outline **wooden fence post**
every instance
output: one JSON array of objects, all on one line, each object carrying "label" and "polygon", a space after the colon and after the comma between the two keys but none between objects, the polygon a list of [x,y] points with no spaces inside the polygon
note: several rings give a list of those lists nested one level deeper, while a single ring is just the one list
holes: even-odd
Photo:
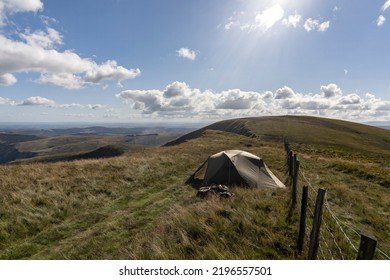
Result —
[{"label": "wooden fence post", "polygon": [[303,188],[301,206],[301,213],[300,218],[299,233],[297,243],[297,251],[299,255],[302,253],[305,235],[306,229],[306,220],[307,212],[308,192],[308,186],[304,186]]},{"label": "wooden fence post", "polygon": [[317,255],[318,251],[319,243],[320,228],[322,219],[322,209],[324,201],[326,190],[320,188],[318,191],[315,208],[313,223],[313,225],[310,236],[310,241],[308,258],[309,260],[313,260],[317,259]]},{"label": "wooden fence post", "polygon": [[289,160],[290,155],[290,151],[291,151],[289,146],[288,145],[286,152],[286,163],[288,168],[289,166],[289,162],[290,158]]},{"label": "wooden fence post", "polygon": [[361,239],[358,254],[357,256],[357,260],[372,260],[374,257],[375,249],[376,251],[377,240],[374,238],[364,234],[361,234]]},{"label": "wooden fence post", "polygon": [[293,152],[291,151],[290,151],[289,166],[289,174],[292,179],[293,174],[294,158]]},{"label": "wooden fence post", "polygon": [[294,156],[294,169],[293,180],[292,197],[292,202],[293,206],[295,206],[297,202],[297,189],[298,179],[299,171],[300,161],[296,159],[296,153]]},{"label": "wooden fence post", "polygon": [[284,141],[284,147],[287,154],[288,154],[289,150],[289,145],[287,141],[285,139]]}]

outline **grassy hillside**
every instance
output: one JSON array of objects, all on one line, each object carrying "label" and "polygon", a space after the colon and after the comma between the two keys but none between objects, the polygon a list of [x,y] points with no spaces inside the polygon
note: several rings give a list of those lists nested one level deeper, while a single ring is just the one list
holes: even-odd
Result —
[{"label": "grassy hillside", "polygon": [[[287,138],[300,158],[305,178],[310,181],[313,188],[327,187],[327,201],[342,222],[353,228],[370,232],[377,237],[380,248],[385,252],[390,252],[390,241],[388,237],[390,205],[389,182],[390,155],[386,143],[390,138],[390,131],[337,121],[311,118],[280,117],[236,120],[218,123],[219,130],[229,126],[229,132],[204,129],[180,144],[166,147],[142,149],[118,157],[101,160],[82,160],[71,162],[25,164],[12,166],[0,166],[0,218],[0,259],[228,259],[293,259],[298,228],[298,209],[290,213],[290,190],[274,190],[232,189],[235,195],[232,199],[222,200],[213,197],[202,199],[196,197],[196,190],[185,184],[186,179],[212,154],[226,149],[239,149],[246,150],[262,157],[269,167],[282,181],[286,181],[285,155],[281,139]],[[358,237],[352,242],[359,242]]]}]

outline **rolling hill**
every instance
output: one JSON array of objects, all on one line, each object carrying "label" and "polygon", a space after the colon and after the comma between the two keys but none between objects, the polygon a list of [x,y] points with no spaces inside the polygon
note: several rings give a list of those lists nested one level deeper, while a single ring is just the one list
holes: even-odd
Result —
[{"label": "rolling hill", "polygon": [[[309,182],[312,189],[320,187],[327,188],[327,205],[337,217],[354,244],[358,247],[359,237],[347,229],[368,232],[377,238],[381,252],[390,253],[389,229],[390,199],[390,154],[389,149],[390,131],[354,123],[328,119],[286,116],[280,117],[249,118],[223,121],[186,135],[162,147],[155,147],[127,152],[117,157],[101,159],[87,159],[69,162],[39,163],[0,166],[1,193],[0,204],[0,258],[5,259],[297,259],[304,259],[306,254],[296,256],[295,246],[298,229],[299,211],[291,208],[290,189],[260,190],[233,188],[235,196],[231,199],[224,200],[214,197],[202,199],[196,197],[196,190],[185,184],[186,179],[212,154],[226,149],[242,149],[261,156],[275,175],[288,185],[283,140],[287,139],[300,160],[302,175],[299,179],[299,187]],[[346,251],[345,257],[352,260],[356,257],[354,252]],[[323,258],[332,258],[326,253]]]},{"label": "rolling hill", "polygon": [[[189,131],[187,128],[140,127],[130,128],[122,128],[94,126],[96,127],[78,128],[54,129],[26,129],[8,130],[0,134],[0,164],[10,163],[45,162],[50,162],[88,158],[88,153],[93,153],[95,158],[100,155],[104,158],[106,154],[114,155],[113,150],[120,148],[123,151],[115,154],[119,155],[125,151],[129,151],[145,147],[158,146],[167,142]],[[107,153],[107,147],[111,147],[116,145],[116,149],[111,149],[111,153]]]}]

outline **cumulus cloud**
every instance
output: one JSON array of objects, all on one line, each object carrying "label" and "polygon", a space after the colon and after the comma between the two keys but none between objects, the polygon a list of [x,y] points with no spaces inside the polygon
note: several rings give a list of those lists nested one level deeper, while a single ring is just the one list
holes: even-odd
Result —
[{"label": "cumulus cloud", "polygon": [[248,110],[253,109],[256,105],[264,103],[261,99],[264,95],[256,92],[245,92],[238,89],[227,90],[216,94],[210,91],[202,91],[190,88],[186,83],[177,81],[167,86],[164,90],[128,90],[120,92],[116,96],[132,106],[133,109],[140,110],[148,114],[157,112],[161,114],[168,114],[169,112],[189,114],[209,114],[215,110],[234,110],[243,109]]},{"label": "cumulus cloud", "polygon": [[330,26],[330,21],[325,21],[321,23],[320,21],[316,19],[309,18],[305,21],[304,26],[304,27],[307,32],[313,31],[317,31],[322,32],[327,31],[327,30]]},{"label": "cumulus cloud", "polygon": [[83,87],[86,83],[85,82],[81,77],[71,73],[45,73],[41,74],[40,78],[35,81],[42,84],[53,85],[63,87],[67,89],[79,89]]},{"label": "cumulus cloud", "polygon": [[25,40],[28,45],[33,46],[41,47],[45,49],[50,49],[55,47],[55,46],[63,44],[62,37],[62,35],[56,30],[52,28],[47,28],[47,30],[46,31],[40,30],[38,30],[32,33],[27,32],[26,34],[20,34],[20,37]]},{"label": "cumulus cloud", "polygon": [[16,41],[9,39],[0,34],[0,75],[9,74],[16,72],[36,72],[41,73],[41,77],[37,81],[41,83],[56,85],[70,89],[77,89],[90,84],[96,84],[104,80],[114,80],[118,81],[123,80],[132,79],[140,75],[140,69],[127,69],[122,66],[118,66],[116,61],[112,60],[99,64],[88,58],[82,58],[74,52],[69,50],[61,52],[51,48],[55,44],[62,43],[61,38],[56,35],[49,35],[50,29],[46,32],[47,40],[40,38],[42,32],[31,34],[25,36],[21,36],[25,41]]},{"label": "cumulus cloud", "polygon": [[320,86],[319,93],[299,93],[287,86],[282,87],[273,92],[269,91],[259,92],[236,89],[230,89],[218,92],[207,90],[203,91],[189,86],[183,82],[175,82],[168,85],[162,90],[155,89],[151,90],[126,90],[119,93],[115,97],[121,99],[133,109],[144,114],[165,117],[187,118],[196,117],[205,117],[222,118],[267,115],[298,114],[314,115],[355,120],[366,120],[374,118],[390,118],[390,101],[384,101],[369,93],[361,96],[356,93],[344,94],[337,84],[332,83]]},{"label": "cumulus cloud", "polygon": [[[4,34],[0,34],[0,85],[11,85],[16,83],[17,81],[13,74],[20,72],[35,72],[41,75],[36,81],[37,83],[54,85],[70,89],[77,89],[94,84],[98,84],[102,81],[111,80],[119,82],[125,80],[132,79],[140,75],[141,71],[137,68],[133,69],[129,69],[119,65],[115,60],[108,60],[100,64],[96,63],[93,59],[80,57],[75,51],[71,50],[59,51],[58,46],[64,45],[63,36],[56,30],[48,26],[45,30],[38,30],[32,31],[28,29],[23,32],[19,32],[19,40],[15,38],[8,38]],[[30,0],[26,1],[16,0],[0,0],[0,23],[4,20],[6,16],[18,12],[35,12],[41,10],[43,6],[42,2],[38,0]]]},{"label": "cumulus cloud", "polygon": [[116,80],[120,81],[123,80],[132,79],[136,77],[141,73],[139,69],[127,69],[121,66],[118,66],[116,61],[110,60],[98,66],[95,62],[91,68],[87,71],[84,79],[88,82],[97,83],[103,80]]},{"label": "cumulus cloud", "polygon": [[383,102],[376,107],[377,110],[382,111],[390,111],[390,101],[385,101]]},{"label": "cumulus cloud", "polygon": [[4,73],[6,74],[0,75],[0,85],[5,86],[9,86],[15,84],[17,81],[16,77],[13,75],[9,73]]},{"label": "cumulus cloud", "polygon": [[286,86],[282,87],[284,88],[279,88],[275,93],[275,99],[282,99],[291,98],[295,96],[295,92],[290,88]]},{"label": "cumulus cloud", "polygon": [[4,22],[7,16],[7,15],[11,15],[15,13],[22,12],[35,12],[39,11],[44,8],[43,7],[43,3],[39,0],[1,0],[0,3],[0,27],[4,25]]},{"label": "cumulus cloud", "polygon": [[196,52],[187,48],[181,48],[175,52],[177,53],[179,57],[181,57],[191,60],[195,60],[196,58]]},{"label": "cumulus cloud", "polygon": [[171,98],[179,96],[184,96],[190,90],[187,84],[182,82],[177,82],[177,81],[167,86],[163,93],[163,96],[166,98]]},{"label": "cumulus cloud", "polygon": [[326,98],[331,98],[336,96],[340,96],[342,95],[342,91],[341,90],[336,84],[332,83],[329,84],[325,86],[323,84],[320,88],[322,95]]},{"label": "cumulus cloud", "polygon": [[359,104],[361,103],[361,99],[358,95],[354,93],[355,94],[350,94],[346,96],[341,97],[338,103],[338,104],[342,105],[355,104]]},{"label": "cumulus cloud", "polygon": [[26,106],[42,106],[53,107],[56,105],[55,101],[39,96],[32,96],[34,97],[30,97],[24,100],[19,104],[17,105]]},{"label": "cumulus cloud", "polygon": [[262,98],[261,94],[254,92],[245,92],[238,89],[233,89],[229,90],[220,92],[220,97],[214,108],[219,109],[240,110],[251,109],[256,105],[264,103],[261,99]]}]

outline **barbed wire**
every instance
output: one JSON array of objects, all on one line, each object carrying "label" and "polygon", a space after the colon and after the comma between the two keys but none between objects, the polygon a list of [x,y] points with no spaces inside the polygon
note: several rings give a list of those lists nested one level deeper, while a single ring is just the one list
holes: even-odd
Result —
[{"label": "barbed wire", "polygon": [[336,238],[330,229],[330,226],[327,224],[325,218],[323,222],[325,227],[325,228],[330,235],[333,241],[334,246],[336,247],[343,261],[345,258],[341,248],[338,244]]},{"label": "barbed wire", "polygon": [[[328,234],[330,234],[333,245],[336,249],[340,255],[341,259],[345,259],[345,257],[342,251],[343,251],[341,247],[337,242],[336,238],[330,229],[330,227],[326,222],[324,218],[323,222],[326,229]],[[318,188],[314,187],[306,176],[305,173],[305,165],[301,163],[300,162],[300,166],[298,174],[301,178],[314,193],[318,192]],[[350,241],[350,243],[353,247],[352,248],[356,249],[348,236],[337,221],[334,219],[334,215],[335,216],[333,212],[331,213],[330,207],[325,195],[325,200],[326,208],[329,212],[331,216],[335,221],[337,226],[340,228],[341,232],[345,235],[346,239]],[[331,259],[334,259],[334,257],[331,249],[328,243],[327,243],[323,232],[320,232],[320,237],[327,248],[329,252]],[[312,196],[308,195],[308,202],[315,206],[314,200],[310,197]],[[309,206],[308,208],[312,215],[313,215],[313,213],[310,208]],[[322,254],[324,254],[322,247],[321,250]]]},{"label": "barbed wire", "polygon": [[[328,218],[334,221],[333,226],[330,226],[323,217],[323,222],[325,226],[326,231],[320,231],[320,236],[326,248],[325,252],[329,250],[329,256],[334,260],[334,254],[331,248],[334,248],[338,253],[342,260],[346,259],[346,254],[342,248],[342,240],[346,241],[346,248],[351,248],[354,252],[358,252],[358,250],[351,238],[347,233],[343,226],[348,229],[355,234],[360,237],[361,236],[355,228],[348,224],[342,221],[337,216],[331,207],[325,195],[325,209],[324,214],[329,212]],[[314,192],[309,192],[308,199],[307,203],[308,203],[307,208],[312,216],[315,216],[311,209],[310,205],[314,206],[315,204],[313,196],[318,192],[319,188],[313,186],[308,178],[306,177],[305,172],[306,169],[304,164],[301,161],[300,163],[298,175],[306,185]],[[390,260],[390,256],[387,254],[377,246],[377,254],[386,259]],[[305,231],[308,242],[310,243],[310,235],[309,223],[307,223]],[[325,260],[325,255],[323,246],[320,241],[319,247],[321,255]],[[301,202],[302,201],[301,197],[302,193],[301,188],[298,187],[298,201]],[[335,235],[332,231],[338,232],[338,239]],[[330,245],[328,244],[327,239],[332,241]],[[325,234],[329,234],[330,238],[326,238]]]},{"label": "barbed wire", "polygon": [[376,250],[381,254],[382,254],[383,257],[385,257],[385,259],[390,260],[390,256],[388,255],[384,252],[383,252],[378,246]]},{"label": "barbed wire", "polygon": [[[352,247],[356,253],[358,250],[355,246],[351,240],[351,239],[347,234],[342,227],[340,223],[342,223],[337,217],[334,213],[330,208],[329,204],[326,198],[325,199],[325,204],[326,208],[332,217],[333,219],[336,223],[343,234],[345,238]],[[360,236],[354,229],[353,231],[359,236]]]}]

